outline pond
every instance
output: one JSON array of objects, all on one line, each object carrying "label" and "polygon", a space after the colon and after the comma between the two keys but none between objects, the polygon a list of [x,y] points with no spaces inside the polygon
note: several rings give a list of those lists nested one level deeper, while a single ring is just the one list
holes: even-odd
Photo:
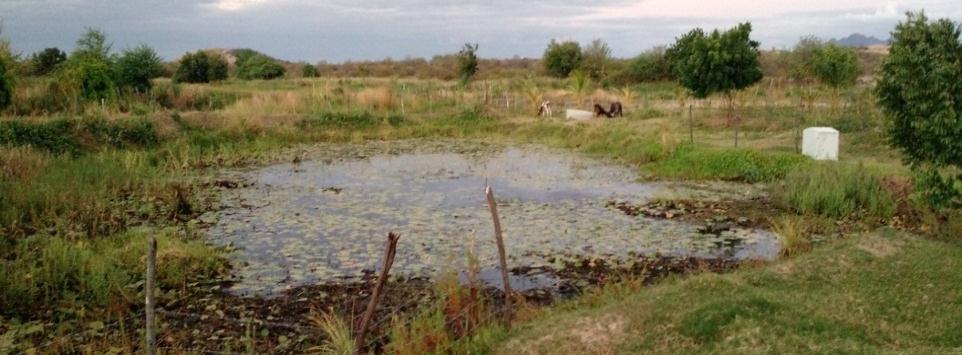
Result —
[{"label": "pond", "polygon": [[717,235],[700,233],[696,224],[627,215],[607,205],[612,200],[642,203],[654,198],[683,198],[704,199],[735,198],[758,193],[751,185],[717,184],[702,185],[638,182],[638,175],[626,167],[573,153],[536,146],[509,146],[479,142],[402,141],[359,144],[317,145],[298,153],[302,161],[254,169],[222,172],[224,176],[249,182],[244,187],[222,191],[221,211],[200,217],[213,223],[206,232],[213,243],[233,247],[231,256],[238,281],[232,286],[235,293],[269,295],[294,286],[353,279],[380,267],[386,234],[391,231],[401,234],[392,274],[409,277],[430,276],[440,272],[464,269],[470,253],[485,270],[498,266],[491,217],[483,192],[486,181],[494,191],[502,221],[509,267],[551,268],[561,257],[575,255],[619,260],[639,255],[690,256],[707,258],[770,259],[778,253],[777,237],[767,231],[740,228]]}]

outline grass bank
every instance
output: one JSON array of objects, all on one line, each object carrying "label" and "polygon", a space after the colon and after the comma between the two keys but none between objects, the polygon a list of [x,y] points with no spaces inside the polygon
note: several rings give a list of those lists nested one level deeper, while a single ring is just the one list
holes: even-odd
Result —
[{"label": "grass bank", "polygon": [[633,290],[610,290],[551,310],[542,316],[516,327],[505,340],[490,344],[494,353],[768,353],[951,353],[962,349],[962,277],[962,248],[957,243],[930,240],[882,229],[825,245],[801,256],[724,275],[705,274],[683,279],[671,279],[652,287]]}]

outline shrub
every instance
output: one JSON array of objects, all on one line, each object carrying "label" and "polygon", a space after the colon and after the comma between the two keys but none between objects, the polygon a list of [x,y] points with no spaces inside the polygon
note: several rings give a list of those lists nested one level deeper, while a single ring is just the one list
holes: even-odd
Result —
[{"label": "shrub", "polygon": [[641,54],[633,59],[628,66],[629,82],[649,82],[669,79],[671,75],[669,67],[663,51],[659,49],[655,49]]},{"label": "shrub", "polygon": [[466,85],[478,71],[478,58],[476,54],[478,48],[477,44],[466,43],[462,49],[457,54],[459,70],[459,74],[462,85]]},{"label": "shrub", "polygon": [[774,192],[775,198],[783,205],[799,213],[835,218],[862,218],[866,217],[885,218],[891,217],[896,207],[893,197],[883,186],[879,177],[858,164],[857,166],[824,162],[826,163],[809,164],[792,170]]},{"label": "shrub", "polygon": [[307,78],[315,78],[319,76],[319,72],[316,66],[308,64],[305,64],[302,69],[302,77]]},{"label": "shrub", "polygon": [[252,55],[238,56],[236,67],[237,78],[247,80],[253,80],[255,79],[268,80],[284,76],[285,69],[273,59],[262,54],[254,54]]},{"label": "shrub", "polygon": [[0,109],[4,109],[12,104],[12,96],[14,85],[13,75],[11,70],[7,68],[7,64],[4,59],[0,56]]},{"label": "shrub", "polygon": [[158,77],[163,73],[163,64],[161,59],[152,48],[145,45],[141,45],[132,49],[125,50],[118,59],[115,65],[115,69],[118,87],[123,88],[129,88],[137,92],[146,93],[152,88],[151,79]]},{"label": "shrub", "polygon": [[600,39],[595,39],[581,51],[581,59],[579,67],[587,73],[592,79],[601,80],[607,76],[607,72],[611,58],[611,50],[607,43]]},{"label": "shrub", "polygon": [[79,153],[79,145],[73,137],[73,124],[70,120],[61,119],[38,123],[33,123],[22,121],[6,121],[0,122],[0,144],[11,146],[30,146],[55,153]]},{"label": "shrub", "polygon": [[17,146],[29,146],[57,154],[66,153],[78,155],[81,151],[95,149],[105,145],[117,148],[146,147],[159,144],[159,138],[153,125],[149,120],[142,118],[111,122],[101,118],[90,118],[82,120],[57,119],[41,122],[9,121],[0,122],[0,145]]},{"label": "shrub", "polygon": [[544,67],[551,75],[562,78],[566,77],[581,64],[582,54],[580,46],[577,42],[569,41],[559,43],[552,39],[545,51],[542,59]]},{"label": "shrub", "polygon": [[962,89],[957,78],[962,77],[962,42],[959,38],[961,31],[952,21],[947,19],[931,22],[922,13],[909,13],[907,21],[899,23],[894,32],[889,56],[884,60],[876,90],[877,97],[884,113],[892,122],[889,129],[892,144],[903,152],[906,160],[922,178],[918,179],[920,191],[924,200],[937,209],[962,206],[962,138]]},{"label": "shrub", "polygon": [[183,56],[173,78],[174,82],[197,83],[204,83],[226,79],[227,77],[228,64],[220,55],[211,55],[203,51],[199,51],[194,53],[188,53]]},{"label": "shrub", "polygon": [[55,48],[47,48],[34,54],[33,55],[30,60],[31,68],[31,75],[43,76],[52,72],[61,64],[67,60],[67,54],[59,49],[54,47]]}]

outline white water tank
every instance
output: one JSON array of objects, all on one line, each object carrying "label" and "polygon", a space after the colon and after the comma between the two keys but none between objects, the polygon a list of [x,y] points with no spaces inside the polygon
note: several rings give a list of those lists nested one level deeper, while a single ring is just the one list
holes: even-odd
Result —
[{"label": "white water tank", "polygon": [[566,119],[573,120],[589,120],[594,117],[594,113],[590,111],[579,110],[575,109],[566,109]]},{"label": "white water tank", "polygon": [[803,130],[802,145],[802,153],[816,160],[838,160],[839,140],[839,133],[836,129],[829,127],[810,127]]}]

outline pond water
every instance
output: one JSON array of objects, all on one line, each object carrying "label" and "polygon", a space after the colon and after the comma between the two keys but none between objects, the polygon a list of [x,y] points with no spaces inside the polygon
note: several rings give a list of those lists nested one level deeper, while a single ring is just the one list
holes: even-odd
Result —
[{"label": "pond water", "polygon": [[268,295],[294,286],[354,278],[380,267],[386,235],[390,230],[401,234],[392,274],[404,276],[430,276],[442,271],[463,270],[469,251],[486,270],[498,265],[491,218],[484,195],[485,181],[493,188],[502,220],[509,267],[551,267],[552,255],[596,256],[618,260],[639,255],[657,255],[770,259],[779,251],[776,236],[761,230],[733,230],[719,236],[699,233],[695,224],[630,216],[605,205],[611,200],[639,203],[662,197],[715,198],[751,193],[749,185],[696,187],[666,183],[641,183],[630,169],[567,152],[532,146],[507,146],[468,142],[415,142],[321,145],[302,153],[305,161],[242,171],[228,171],[223,174],[250,182],[251,186],[223,191],[221,212],[201,217],[214,223],[208,230],[209,239],[218,245],[231,245],[237,283],[232,287],[235,293]]}]

